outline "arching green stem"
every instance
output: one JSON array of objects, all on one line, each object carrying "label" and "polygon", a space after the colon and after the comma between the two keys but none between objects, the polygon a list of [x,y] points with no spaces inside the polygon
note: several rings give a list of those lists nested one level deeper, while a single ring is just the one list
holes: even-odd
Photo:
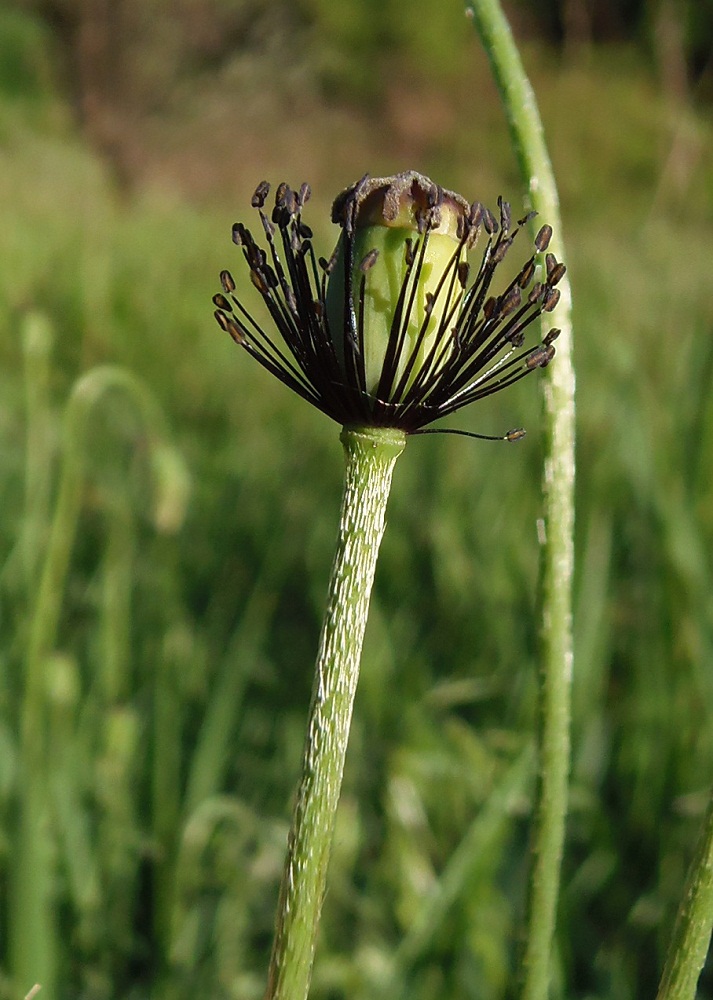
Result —
[{"label": "arching green stem", "polygon": [[344,492],[338,536],[317,660],[301,779],[289,836],[287,857],[281,886],[275,937],[265,1000],[305,1000],[308,992],[351,719],[359,671],[360,657],[378,553],[385,525],[385,514],[394,464],[406,442],[402,431],[373,428],[345,428],[341,435],[346,461]]},{"label": "arching green stem", "polygon": [[87,436],[96,407],[109,392],[118,390],[129,396],[142,420],[154,485],[154,519],[158,530],[174,531],[182,520],[188,480],[180,456],[170,444],[162,412],[144,384],[125,369],[101,365],[82,376],[74,386],[63,419],[61,476],[41,567],[37,569],[39,580],[29,623],[20,724],[19,765],[23,789],[18,818],[11,883],[13,919],[9,929],[10,964],[18,993],[38,979],[48,1000],[55,997],[57,973],[54,853],[54,832],[47,785],[48,764],[47,663],[55,649],[67,576],[80,517],[87,461]]}]

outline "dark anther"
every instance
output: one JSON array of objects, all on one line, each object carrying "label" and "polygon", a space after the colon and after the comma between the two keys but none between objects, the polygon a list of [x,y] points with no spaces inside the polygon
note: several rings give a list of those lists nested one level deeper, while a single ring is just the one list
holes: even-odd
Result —
[{"label": "dark anther", "polygon": [[292,189],[288,187],[285,196],[285,206],[291,217],[296,214],[298,209],[297,195]]},{"label": "dark anther", "polygon": [[246,251],[248,262],[251,268],[256,269],[262,268],[266,261],[266,254],[256,243],[251,243],[247,245]]},{"label": "dark anther", "polygon": [[424,309],[426,316],[430,316],[433,310],[435,302],[434,296],[432,292],[426,292],[425,298],[426,300],[425,304]]},{"label": "dark anther", "polygon": [[484,206],[479,202],[475,202],[471,205],[470,218],[471,225],[475,228],[479,228],[483,222],[484,214]]},{"label": "dark anther", "polygon": [[498,317],[500,310],[500,302],[494,297],[489,297],[486,301],[483,307],[483,312],[487,320],[491,320]]},{"label": "dark anther", "polygon": [[214,315],[221,328],[231,336],[236,343],[241,344],[244,342],[245,338],[244,332],[232,316],[228,316],[217,310]]},{"label": "dark anther", "polygon": [[230,302],[226,299],[224,295],[219,293],[214,295],[212,301],[219,309],[229,311],[227,312],[232,312],[232,306]]},{"label": "dark anther", "polygon": [[566,271],[566,266],[560,262],[553,267],[548,276],[547,283],[551,286],[557,285],[564,275]]},{"label": "dark anther", "polygon": [[318,262],[320,267],[323,269],[326,275],[330,275],[334,269],[337,258],[337,251],[336,247],[329,260],[323,257],[320,257]]},{"label": "dark anther", "polygon": [[560,299],[560,291],[547,285],[546,289],[542,309],[543,312],[549,312],[553,311]]},{"label": "dark anther", "polygon": [[225,332],[229,332],[228,318],[219,310],[214,311],[214,317],[218,323]]},{"label": "dark anther", "polygon": [[509,237],[504,239],[497,244],[492,256],[492,260],[494,264],[500,263],[504,258],[512,243],[513,237]]},{"label": "dark anther", "polygon": [[545,367],[551,360],[555,353],[554,346],[543,344],[534,349],[526,358],[526,366],[528,370],[540,367]]},{"label": "dark anther", "polygon": [[302,239],[312,239],[313,235],[312,229],[304,223],[300,223],[298,230],[299,234]]},{"label": "dark anther", "polygon": [[406,238],[405,243],[405,261],[407,266],[412,266],[415,260],[415,253],[413,245],[413,240],[410,238]]},{"label": "dark anther", "polygon": [[543,340],[543,344],[547,346],[554,342],[559,336],[562,331],[558,328],[552,328],[546,335]]},{"label": "dark anther", "polygon": [[536,210],[530,210],[527,214],[517,221],[517,226],[521,227],[527,224],[535,218],[536,218],[538,214]]},{"label": "dark anther", "polygon": [[467,261],[461,261],[458,265],[457,270],[459,282],[464,289],[467,284],[470,272],[470,266]]},{"label": "dark anther", "polygon": [[252,197],[251,202],[252,207],[257,208],[262,208],[269,193],[270,189],[270,184],[266,181],[262,181],[257,187]]},{"label": "dark anther", "polygon": [[498,230],[498,224],[494,216],[490,210],[483,206],[483,225],[485,230],[488,235],[494,235]]},{"label": "dark anther", "polygon": [[300,208],[304,206],[309,200],[311,196],[311,189],[308,183],[303,183],[300,188],[298,196],[298,201]]},{"label": "dark anther", "polygon": [[233,278],[229,271],[225,270],[220,272],[220,280],[223,291],[229,294],[235,290],[236,286]]},{"label": "dark anther", "polygon": [[232,238],[234,243],[239,246],[249,244],[251,241],[251,237],[249,232],[246,228],[243,223],[238,222],[233,225],[232,230]]},{"label": "dark anther", "polygon": [[530,260],[523,268],[517,279],[517,283],[521,289],[526,288],[533,278],[535,270],[535,265],[533,260]]},{"label": "dark anther", "polygon": [[515,310],[521,303],[521,291],[519,287],[515,285],[501,300],[501,310],[500,315],[502,319],[507,316]]},{"label": "dark anther", "polygon": [[365,273],[373,267],[379,255],[379,251],[376,249],[371,249],[364,257],[361,261],[359,266],[361,271]]},{"label": "dark anther", "polygon": [[263,296],[267,296],[269,293],[269,286],[262,274],[254,270],[250,270],[250,277],[253,284]]},{"label": "dark anther", "polygon": [[536,282],[533,286],[528,296],[528,304],[535,304],[542,296],[544,292],[544,287],[541,282]]},{"label": "dark anther", "polygon": [[556,256],[552,253],[547,253],[545,259],[547,276],[549,276],[557,264]]},{"label": "dark anther", "polygon": [[235,320],[232,316],[227,317],[228,328],[227,331],[236,343],[241,344],[245,341],[245,333],[243,329]]},{"label": "dark anther", "polygon": [[517,428],[507,432],[504,436],[504,439],[510,442],[518,441],[525,437],[526,433],[525,429],[521,428]]},{"label": "dark anther", "polygon": [[552,236],[552,227],[548,225],[543,225],[539,231],[535,239],[535,246],[538,252],[544,252],[549,245],[550,240]]},{"label": "dark anther", "polygon": [[502,196],[498,196],[498,205],[500,209],[500,221],[501,227],[504,233],[508,233],[511,225],[511,209],[510,204],[502,199]]}]

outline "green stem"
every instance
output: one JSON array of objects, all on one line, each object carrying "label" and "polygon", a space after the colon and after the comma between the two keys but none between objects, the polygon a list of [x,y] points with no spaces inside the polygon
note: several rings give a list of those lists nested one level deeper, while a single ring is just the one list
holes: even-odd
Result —
[{"label": "green stem", "polygon": [[26,319],[22,330],[24,354],[26,418],[25,479],[25,500],[21,534],[25,585],[29,594],[34,593],[47,535],[50,510],[51,484],[53,465],[53,416],[50,403],[52,327],[44,315],[32,312]]},{"label": "green stem", "polygon": [[54,852],[54,834],[47,783],[48,753],[47,662],[55,648],[67,575],[80,517],[87,459],[87,437],[94,408],[109,391],[121,390],[132,398],[143,422],[154,481],[156,526],[170,531],[177,523],[185,492],[185,478],[180,459],[167,442],[165,423],[158,405],[141,382],[124,369],[102,365],[85,374],[75,384],[63,417],[63,450],[61,476],[28,633],[20,724],[20,764],[24,793],[20,802],[12,880],[12,918],[9,935],[12,972],[19,991],[38,979],[43,985],[43,997],[54,998],[57,973]]},{"label": "green stem", "polygon": [[666,963],[656,1000],[695,1000],[697,984],[709,947],[713,925],[713,795],[711,797],[689,872],[668,952]]},{"label": "green stem", "polygon": [[359,671],[360,657],[377,557],[385,525],[385,514],[394,464],[406,444],[403,432],[387,429],[344,429],[341,436],[346,462],[344,491],[339,530],[316,666],[301,781],[294,810],[279,901],[276,930],[265,1000],[303,1000],[307,998],[351,718]]},{"label": "green stem", "polygon": [[[574,491],[574,376],[572,362],[571,291],[566,277],[560,284],[561,300],[554,312],[542,315],[544,330],[559,327],[562,333],[557,343],[557,356],[544,378],[546,432],[545,436],[543,598],[540,776],[525,958],[523,1000],[545,1000],[550,988],[553,944],[565,827],[570,751],[571,680],[573,659],[571,593],[573,569]],[[554,235],[549,249],[561,259],[563,254],[558,194],[535,97],[498,0],[474,0],[469,9],[487,54],[503,102],[518,163],[534,209],[553,227]]]}]

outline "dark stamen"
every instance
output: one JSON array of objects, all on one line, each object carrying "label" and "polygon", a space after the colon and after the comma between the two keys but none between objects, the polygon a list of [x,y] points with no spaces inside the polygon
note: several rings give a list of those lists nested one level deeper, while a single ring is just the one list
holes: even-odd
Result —
[{"label": "dark stamen", "polygon": [[359,267],[362,272],[365,273],[373,267],[377,260],[379,255],[378,249],[371,249],[364,257],[361,261]]},{"label": "dark stamen", "polygon": [[535,239],[535,246],[538,252],[544,252],[549,245],[552,235],[552,228],[548,225],[543,225],[539,231]]},{"label": "dark stamen", "polygon": [[251,202],[252,207],[257,208],[262,208],[269,193],[270,189],[270,184],[266,181],[262,181],[257,187],[252,197]]}]

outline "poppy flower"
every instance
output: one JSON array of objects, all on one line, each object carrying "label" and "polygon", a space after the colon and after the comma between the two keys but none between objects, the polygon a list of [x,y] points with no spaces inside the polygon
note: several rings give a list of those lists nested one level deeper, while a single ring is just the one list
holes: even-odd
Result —
[{"label": "poppy flower", "polygon": [[[233,226],[233,240],[242,250],[252,283],[265,301],[266,318],[256,318],[248,311],[229,271],[221,272],[222,292],[214,297],[216,319],[235,341],[287,386],[340,424],[357,427],[394,427],[408,434],[508,386],[552,361],[558,329],[550,330],[540,343],[526,347],[526,334],[533,321],[556,305],[565,268],[547,249],[553,231],[546,224],[539,229],[531,256],[499,292],[494,290],[505,257],[534,212],[512,224],[510,204],[499,198],[497,216],[478,202],[471,203],[414,171],[385,178],[365,177],[339,194],[332,207],[332,220],[342,228],[334,253],[328,260],[315,254],[312,231],[302,217],[311,192],[307,184],[295,191],[283,183],[277,187],[272,210],[265,209],[271,186],[261,182],[252,198],[264,239],[264,247],[241,222]],[[524,432],[514,431],[505,436],[513,440]],[[545,253],[544,267],[538,266],[538,255]],[[477,266],[468,262],[478,249]]]}]

